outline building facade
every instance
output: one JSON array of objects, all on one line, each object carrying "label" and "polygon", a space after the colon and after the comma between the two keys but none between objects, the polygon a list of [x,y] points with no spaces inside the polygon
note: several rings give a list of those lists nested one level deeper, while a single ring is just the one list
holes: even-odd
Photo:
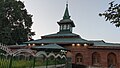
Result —
[{"label": "building facade", "polygon": [[67,57],[71,57],[72,59],[72,63],[77,64],[85,65],[86,66],[92,68],[96,67],[100,68],[98,67],[105,68],[120,68],[120,44],[112,43],[106,43],[105,41],[101,40],[88,40],[81,38],[81,36],[72,32],[72,31],[75,26],[74,22],[70,18],[69,12],[68,9],[68,4],[66,4],[66,8],[64,14],[63,19],[58,22],[57,22],[59,26],[59,31],[57,33],[41,36],[41,39],[30,41],[25,43],[38,46],[50,44],[57,44],[63,47],[68,49],[69,50],[71,51],[66,53]]}]

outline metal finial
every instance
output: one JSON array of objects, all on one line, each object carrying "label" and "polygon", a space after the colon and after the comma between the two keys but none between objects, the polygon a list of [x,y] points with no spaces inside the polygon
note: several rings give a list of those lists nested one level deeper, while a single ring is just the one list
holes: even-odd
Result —
[{"label": "metal finial", "polygon": [[68,0],[66,2],[68,5]]},{"label": "metal finial", "polygon": [[68,0],[66,2],[66,7],[68,7]]}]

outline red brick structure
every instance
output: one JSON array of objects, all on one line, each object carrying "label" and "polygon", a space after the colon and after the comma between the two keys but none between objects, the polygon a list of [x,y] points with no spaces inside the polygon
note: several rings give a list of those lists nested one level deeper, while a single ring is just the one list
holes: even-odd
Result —
[{"label": "red brick structure", "polygon": [[90,68],[98,67],[99,68],[120,68],[120,44],[112,43],[107,43],[102,40],[86,40],[80,37],[80,35],[78,35],[72,32],[72,28],[76,26],[75,25],[74,23],[70,18],[68,10],[68,4],[66,4],[66,7],[65,12],[63,18],[63,19],[56,23],[60,24],[59,25],[59,31],[56,33],[43,36],[40,37],[42,38],[37,40],[26,42],[28,44],[34,45],[33,44],[38,46],[43,45],[50,44],[54,44],[54,43],[59,45],[71,51],[66,53],[67,56],[72,58],[72,63],[84,65]]},{"label": "red brick structure", "polygon": [[107,68],[111,65],[112,66],[113,64],[113,67],[118,68],[120,68],[120,57],[119,59],[120,55],[120,46],[113,46],[115,45],[111,46],[97,46],[93,45],[95,46],[81,46],[71,47],[67,47],[71,50],[72,56],[72,63],[85,65],[91,67],[98,67]]}]

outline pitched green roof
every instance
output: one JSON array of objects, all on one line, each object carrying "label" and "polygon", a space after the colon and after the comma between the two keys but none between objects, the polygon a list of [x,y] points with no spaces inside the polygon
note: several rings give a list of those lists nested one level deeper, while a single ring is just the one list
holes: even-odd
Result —
[{"label": "pitched green roof", "polygon": [[66,9],[64,14],[63,19],[70,19],[70,17],[68,9],[68,4],[66,4]]},{"label": "pitched green roof", "polygon": [[61,50],[65,50],[67,49],[56,44],[47,44],[49,45],[37,46],[32,47],[32,48],[45,49],[57,49]]},{"label": "pitched green roof", "polygon": [[60,32],[52,34],[51,34],[43,36],[42,35],[42,39],[35,40],[26,42],[24,43],[35,43],[36,44],[47,43],[54,44],[52,43],[61,44],[66,44],[79,43],[92,43],[84,39],[82,39],[79,35],[72,33],[58,33]]},{"label": "pitched green roof", "polygon": [[51,43],[62,44],[66,44],[79,43],[91,43],[89,41],[79,38],[50,38],[48,39],[40,39],[32,41],[26,42],[24,43],[33,43],[37,44],[44,43],[50,43],[53,44]]},{"label": "pitched green roof", "polygon": [[60,32],[56,33],[47,35],[44,36],[49,37],[55,37],[60,36],[58,37],[65,36],[67,37],[68,36],[77,36],[81,37],[78,35],[73,33],[69,33],[68,31],[68,33],[64,32]]},{"label": "pitched green roof", "polygon": [[105,41],[101,40],[91,40],[90,42],[94,43],[94,46],[120,46],[120,44],[116,43],[106,43]]},{"label": "pitched green roof", "polygon": [[71,24],[73,28],[74,26],[75,28],[75,25],[71,19],[70,18],[69,12],[68,9],[68,4],[66,4],[66,7],[62,21],[61,19],[60,22],[56,22],[60,25],[61,24]]}]

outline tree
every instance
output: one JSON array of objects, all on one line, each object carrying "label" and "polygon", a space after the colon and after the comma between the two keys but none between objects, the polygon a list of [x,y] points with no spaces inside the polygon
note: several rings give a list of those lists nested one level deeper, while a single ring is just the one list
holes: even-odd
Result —
[{"label": "tree", "polygon": [[106,22],[107,21],[111,21],[109,22],[113,24],[117,27],[120,27],[120,4],[114,4],[114,1],[113,1],[109,3],[110,6],[109,7],[104,13],[100,13],[99,16],[101,16],[105,17]]},{"label": "tree", "polygon": [[16,0],[0,0],[0,42],[8,45],[14,44],[18,43],[19,45],[20,43],[28,41],[28,34],[30,35],[34,35],[34,32],[31,32],[31,27],[33,23],[32,20],[32,16],[30,13],[29,15],[26,9],[25,8],[25,4],[24,6],[23,2]]}]

